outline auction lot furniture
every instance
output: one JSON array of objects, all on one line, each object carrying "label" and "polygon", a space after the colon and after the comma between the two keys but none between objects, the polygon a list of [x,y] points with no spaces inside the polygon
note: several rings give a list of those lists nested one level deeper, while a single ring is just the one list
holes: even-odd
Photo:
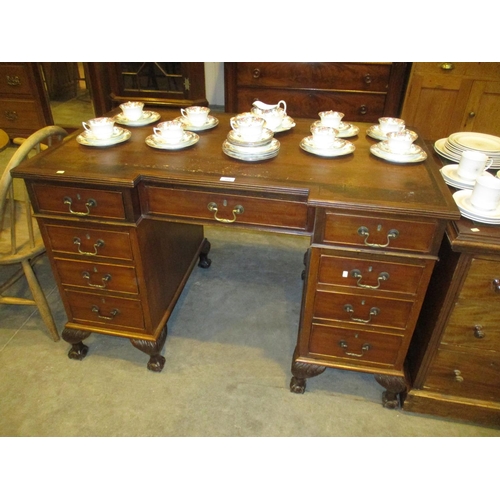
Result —
[{"label": "auction lot furniture", "polygon": [[[369,147],[377,141],[365,135],[369,124],[360,123],[358,136],[350,139],[357,149],[351,154],[331,159],[311,154],[299,148],[300,140],[309,135],[310,119],[296,119],[296,126],[276,135],[281,145],[278,156],[267,161],[250,162],[232,159],[221,148],[230,129],[230,114],[219,114],[217,127],[199,132],[199,141],[190,148],[168,151],[149,147],[145,142],[153,126],[132,128],[130,140],[104,149],[78,144],[75,134],[61,146],[44,153],[16,168],[12,174],[25,179],[69,320],[61,336],[72,345],[68,356],[81,360],[88,352],[82,341],[93,332],[128,338],[134,346],[150,355],[148,368],[160,372],[166,359],[161,355],[167,332],[167,321],[194,265],[209,266],[209,244],[202,233],[204,224],[226,224],[236,227],[311,236],[311,245],[305,257],[304,290],[297,345],[292,361],[291,391],[304,392],[306,380],[330,367],[372,373],[385,388],[384,404],[393,408],[409,386],[404,367],[406,356],[447,223],[460,215],[431,155],[423,163],[393,164],[371,155]],[[162,121],[180,116],[178,111],[158,109]]]}]

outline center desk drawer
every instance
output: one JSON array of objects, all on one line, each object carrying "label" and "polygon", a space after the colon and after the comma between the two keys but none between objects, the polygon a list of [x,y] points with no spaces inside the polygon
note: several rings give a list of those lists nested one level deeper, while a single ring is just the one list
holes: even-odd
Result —
[{"label": "center desk drawer", "polygon": [[69,254],[73,256],[82,256],[96,258],[116,259],[133,261],[133,255],[129,232],[125,230],[115,231],[100,229],[92,229],[85,227],[76,227],[51,224],[45,224],[45,228],[50,242],[50,246],[54,252],[59,252]]},{"label": "center desk drawer", "polygon": [[177,189],[154,186],[144,186],[140,198],[144,202],[143,213],[153,215],[164,215],[179,218],[197,219],[204,221],[216,221],[224,223],[235,223],[275,227],[300,230],[308,230],[308,209],[306,200],[299,200],[291,198],[271,198],[232,193],[230,194],[198,190]]},{"label": "center desk drawer", "polygon": [[326,211],[324,225],[323,234],[319,236],[321,242],[338,245],[353,245],[365,248],[394,250],[411,251],[428,253],[432,252],[438,226],[437,222],[392,218],[393,217],[340,213]]}]

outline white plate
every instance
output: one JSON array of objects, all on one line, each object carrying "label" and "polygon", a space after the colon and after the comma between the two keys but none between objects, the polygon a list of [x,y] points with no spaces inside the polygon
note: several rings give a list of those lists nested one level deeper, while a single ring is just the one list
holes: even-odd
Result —
[{"label": "white plate", "polygon": [[480,222],[491,224],[500,224],[500,205],[494,210],[487,211],[476,209],[470,202],[470,198],[473,191],[469,189],[454,192],[453,197],[462,215],[467,218]]},{"label": "white plate", "polygon": [[462,189],[472,188],[475,184],[475,180],[471,180],[465,179],[458,175],[458,164],[450,164],[441,168],[440,171],[446,183],[455,187]]},{"label": "white plate", "polygon": [[192,125],[184,116],[180,116],[176,119],[182,122],[186,130],[193,131],[201,131],[210,129],[216,127],[220,121],[215,117],[209,115],[205,124],[198,126]]},{"label": "white plate", "polygon": [[136,120],[132,120],[128,119],[121,113],[114,117],[117,123],[124,125],[136,127],[144,126],[152,123],[160,119],[160,114],[154,111],[144,111],[140,119]]},{"label": "white plate", "polygon": [[250,141],[244,140],[234,129],[229,132],[227,137],[228,141],[235,145],[248,147],[261,146],[265,145],[270,143],[273,138],[273,133],[270,129],[264,128],[261,136],[258,140]]},{"label": "white plate", "polygon": [[273,130],[274,133],[277,133],[289,130],[294,127],[296,125],[294,121],[291,117],[287,116],[285,116],[285,117],[280,125],[277,129]]},{"label": "white plate", "polygon": [[147,137],[145,141],[148,146],[159,149],[170,150],[176,150],[185,148],[191,146],[195,144],[199,141],[199,136],[194,133],[189,131],[185,131],[183,139],[179,143],[173,144],[163,142],[159,139],[154,134]]},{"label": "white plate", "polygon": [[448,139],[452,144],[456,144],[463,149],[472,149],[481,151],[486,153],[500,153],[500,138],[492,135],[474,132],[458,132],[450,135]]},{"label": "white plate", "polygon": [[378,144],[378,145],[380,149],[387,153],[397,155],[402,155],[411,156],[422,155],[423,151],[421,147],[417,145],[413,144],[412,144],[410,148],[407,152],[403,153],[391,151],[390,147],[389,146],[388,141],[383,141]]},{"label": "white plate", "polygon": [[351,142],[340,139],[335,140],[338,147],[326,148],[323,149],[314,147],[313,142],[312,135],[301,140],[300,147],[307,152],[313,154],[320,156],[327,157],[334,157],[343,156],[351,153],[355,151],[355,146]]},{"label": "white plate", "polygon": [[225,154],[233,158],[245,161],[260,161],[265,160],[276,157],[278,154],[280,149],[278,141],[276,141],[278,144],[271,150],[265,153],[256,154],[242,153],[235,149],[233,145],[226,140],[222,145],[222,149]]},{"label": "white plate", "polygon": [[367,135],[368,135],[373,138],[381,141],[387,139],[387,136],[381,130],[379,125],[373,125],[367,129]]},{"label": "white plate", "polygon": [[424,161],[427,157],[427,154],[422,150],[420,154],[412,155],[399,154],[389,153],[383,150],[379,145],[381,143],[377,143],[370,147],[370,151],[376,156],[390,162],[403,164],[406,163],[415,163]]},{"label": "white plate", "polygon": [[[441,156],[456,163],[460,161],[462,151],[454,148],[449,142],[447,138],[443,138],[438,140],[434,142],[434,150]],[[489,154],[493,161],[490,168],[495,169],[500,168],[500,157]]]},{"label": "white plate", "polygon": [[270,154],[274,152],[280,148],[280,143],[277,139],[273,138],[270,143],[263,146],[253,147],[239,146],[234,144],[227,140],[223,144],[223,148],[243,156],[248,155],[254,156],[257,155],[265,155]]},{"label": "white plate", "polygon": [[114,127],[114,132],[112,137],[108,139],[96,139],[87,131],[84,132],[78,135],[76,139],[79,144],[87,146],[98,147],[106,147],[112,145],[118,144],[127,141],[131,136],[131,132],[127,130],[120,127]]},{"label": "white plate", "polygon": [[359,127],[349,123],[346,123],[347,127],[340,130],[339,129],[339,133],[338,137],[343,138],[347,138],[356,136],[359,132]]}]

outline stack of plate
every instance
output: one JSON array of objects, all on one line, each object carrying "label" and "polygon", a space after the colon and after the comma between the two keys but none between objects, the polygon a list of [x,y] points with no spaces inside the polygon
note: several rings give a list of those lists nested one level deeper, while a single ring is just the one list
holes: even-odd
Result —
[{"label": "stack of plate", "polygon": [[458,189],[472,189],[475,184],[475,180],[471,180],[462,178],[458,173],[458,164],[449,164],[440,169],[441,174],[446,184],[447,184]]},{"label": "stack of plate", "polygon": [[443,157],[456,163],[460,162],[462,152],[468,150],[473,150],[481,152],[485,154],[492,159],[492,168],[500,168],[500,137],[476,132],[458,132],[452,134],[447,138],[440,139],[435,142],[434,147],[435,151]]},{"label": "stack of plate", "polygon": [[280,148],[280,144],[278,140],[274,138],[274,133],[269,129],[264,128],[260,138],[254,141],[249,141],[244,139],[233,130],[230,131],[222,146],[223,152],[227,155],[233,158],[246,161],[259,161],[268,159],[277,156]]},{"label": "stack of plate", "polygon": [[462,216],[475,221],[490,224],[500,224],[500,206],[493,210],[486,211],[484,210],[480,210],[473,206],[470,202],[472,191],[471,189],[464,189],[454,193],[453,196]]}]

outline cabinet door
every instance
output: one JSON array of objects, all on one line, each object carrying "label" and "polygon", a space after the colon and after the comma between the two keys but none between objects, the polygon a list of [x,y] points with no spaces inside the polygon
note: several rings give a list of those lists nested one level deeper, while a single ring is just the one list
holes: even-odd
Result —
[{"label": "cabinet door", "polygon": [[484,81],[476,81],[472,86],[470,97],[462,119],[462,130],[486,133],[496,135],[500,135],[500,122],[499,118],[500,110],[500,82]]},{"label": "cabinet door", "polygon": [[406,121],[408,126],[416,128],[423,139],[430,140],[437,140],[459,130],[463,112],[466,106],[473,80],[465,80],[460,76],[445,74],[424,74],[414,73],[407,94],[402,113],[402,118]]}]

